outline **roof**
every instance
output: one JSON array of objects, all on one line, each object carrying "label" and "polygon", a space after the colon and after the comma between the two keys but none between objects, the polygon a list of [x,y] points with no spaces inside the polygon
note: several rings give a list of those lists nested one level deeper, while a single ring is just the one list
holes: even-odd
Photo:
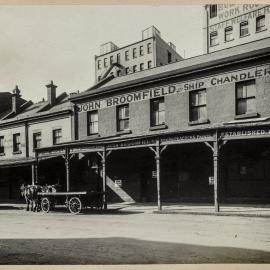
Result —
[{"label": "roof", "polygon": [[58,113],[65,112],[72,109],[72,107],[71,103],[68,99],[68,95],[65,93],[61,93],[56,99],[56,103],[54,106],[50,106],[48,102],[46,101],[42,101],[37,103],[33,103],[29,106],[25,106],[25,107],[21,106],[21,109],[18,114],[15,115],[3,120],[3,117],[7,115],[11,112],[11,109],[7,110],[7,111],[2,113],[2,116],[0,121],[0,125],[9,123],[20,120],[27,119],[33,117],[40,117]]},{"label": "roof", "polygon": [[100,87],[94,89],[92,87],[81,93],[72,96],[71,100],[81,99],[87,96],[94,96],[103,93],[107,93],[110,91],[119,90],[123,88],[146,83],[159,80],[163,80],[172,77],[177,77],[182,76],[202,70],[204,70],[218,66],[229,64],[243,60],[247,60],[253,57],[257,57],[263,55],[270,55],[270,38],[267,38],[260,40],[214,52],[182,60],[181,61],[158,67],[119,77],[113,79],[104,84]]}]

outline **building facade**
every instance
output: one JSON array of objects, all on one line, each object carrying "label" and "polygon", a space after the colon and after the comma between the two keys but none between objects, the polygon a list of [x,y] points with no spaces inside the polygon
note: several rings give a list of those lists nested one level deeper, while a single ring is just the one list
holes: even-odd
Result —
[{"label": "building facade", "polygon": [[134,73],[155,67],[175,62],[181,60],[182,58],[176,51],[175,45],[171,42],[167,43],[161,37],[159,30],[153,26],[152,26],[142,31],[142,40],[120,48],[111,42],[100,45],[100,55],[95,57],[95,73],[96,83],[104,79],[109,75],[116,77]]},{"label": "building facade", "polygon": [[142,72],[130,77],[126,76],[115,78],[98,88],[89,90],[71,97],[71,101],[75,104],[76,112],[75,118],[77,130],[74,142],[38,150],[38,156],[43,157],[66,152],[70,155],[81,155],[81,160],[92,174],[92,179],[103,184],[103,189],[109,191],[108,200],[141,201],[157,201],[161,210],[161,202],[213,202],[218,212],[220,202],[268,202],[270,197],[270,174],[269,170],[270,156],[269,139],[270,109],[269,105],[270,69],[269,63],[270,57],[269,38],[255,42],[226,50],[196,57]]},{"label": "building facade", "polygon": [[[4,113],[0,122],[0,150],[4,149],[4,155],[0,156],[0,163],[1,179],[8,179],[8,172],[1,169],[5,166],[21,166],[27,164],[28,169],[32,169],[32,183],[60,183],[66,191],[101,190],[108,192],[103,199],[105,208],[108,201],[157,202],[158,208],[162,210],[162,202],[212,202],[218,212],[220,203],[269,203],[270,195],[270,149],[269,145],[270,133],[270,38],[265,37],[254,41],[214,51],[210,53],[179,61],[173,61],[168,65],[160,65],[124,76],[113,74],[109,75],[116,68],[123,70],[121,66],[113,65],[114,57],[121,51],[125,55],[128,47],[129,53],[133,53],[133,45],[119,50],[114,44],[107,44],[104,48],[103,54],[96,60],[103,64],[113,55],[111,69],[103,70],[101,81],[85,91],[67,96],[56,97],[53,83],[48,85],[48,101],[37,104],[23,104]],[[159,35],[150,36],[157,30],[152,28],[144,33],[142,44],[144,53],[148,43],[159,39]],[[18,97],[19,93],[16,87],[12,97]],[[151,42],[154,53],[158,46]],[[20,182],[17,178],[15,185]]]},{"label": "building facade", "polygon": [[204,22],[204,53],[209,53],[239,45],[270,37],[270,5],[248,4],[216,4],[214,5],[205,5]]},{"label": "building facade", "polygon": [[[56,97],[56,86],[51,82],[47,87],[48,99],[35,104],[30,101],[23,100],[20,96],[20,91],[17,86],[13,91],[13,95],[9,95],[8,108],[1,114],[0,129],[0,200],[18,200],[20,197],[19,186],[24,182],[30,184],[36,182],[36,166],[35,149],[42,147],[46,147],[63,142],[72,141],[72,114],[73,108],[65,92]],[[59,162],[59,158],[54,159],[39,161],[40,168],[38,180],[41,184],[58,183],[65,182],[65,167]],[[54,170],[50,170],[50,166],[54,166]]]}]

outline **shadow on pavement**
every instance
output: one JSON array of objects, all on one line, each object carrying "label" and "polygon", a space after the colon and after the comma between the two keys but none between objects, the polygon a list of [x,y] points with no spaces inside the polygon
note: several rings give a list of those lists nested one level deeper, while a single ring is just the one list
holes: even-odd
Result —
[{"label": "shadow on pavement", "polygon": [[[79,215],[119,215],[127,215],[145,213],[142,211],[137,211],[121,210],[125,208],[123,207],[119,207],[119,208],[103,210],[94,209],[88,208],[83,210]],[[54,213],[64,213],[71,214],[67,208],[58,206],[59,207],[56,207],[47,214]],[[42,211],[41,212],[42,214]]]},{"label": "shadow on pavement", "polygon": [[112,237],[114,238],[58,239],[4,239],[0,240],[0,247],[1,251],[0,264],[26,265],[37,264],[70,265],[79,264],[158,264],[205,263],[270,263],[270,253],[256,250],[230,247],[225,247],[203,246],[186,244],[139,240],[139,239]]},{"label": "shadow on pavement", "polygon": [[9,205],[0,205],[0,210],[19,210],[26,209],[24,207],[20,206],[15,206],[11,205],[13,206]]}]

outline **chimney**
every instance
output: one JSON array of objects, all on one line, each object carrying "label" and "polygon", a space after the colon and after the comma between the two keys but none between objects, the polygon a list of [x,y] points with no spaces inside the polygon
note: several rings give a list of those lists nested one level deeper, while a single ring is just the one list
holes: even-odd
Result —
[{"label": "chimney", "polygon": [[48,102],[52,107],[55,103],[56,99],[56,90],[57,86],[53,84],[53,82],[52,80],[50,84],[46,85],[47,89],[47,98]]},{"label": "chimney", "polygon": [[16,115],[18,113],[19,107],[19,97],[21,97],[20,92],[20,91],[17,85],[16,85],[14,90],[12,92],[12,113],[13,111]]}]

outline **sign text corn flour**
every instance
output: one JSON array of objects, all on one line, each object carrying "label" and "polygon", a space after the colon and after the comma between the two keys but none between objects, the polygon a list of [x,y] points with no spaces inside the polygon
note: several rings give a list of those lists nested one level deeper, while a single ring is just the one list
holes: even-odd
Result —
[{"label": "sign text corn flour", "polygon": [[179,94],[187,91],[200,89],[212,87],[226,84],[236,82],[257,78],[270,76],[270,64],[262,66],[254,67],[249,69],[238,71],[228,73],[211,77],[207,77],[200,79],[182,82],[177,84],[164,86],[130,93],[107,98],[88,102],[77,105],[78,111],[81,112],[89,111],[106,108],[123,104],[141,101],[173,94]]}]

